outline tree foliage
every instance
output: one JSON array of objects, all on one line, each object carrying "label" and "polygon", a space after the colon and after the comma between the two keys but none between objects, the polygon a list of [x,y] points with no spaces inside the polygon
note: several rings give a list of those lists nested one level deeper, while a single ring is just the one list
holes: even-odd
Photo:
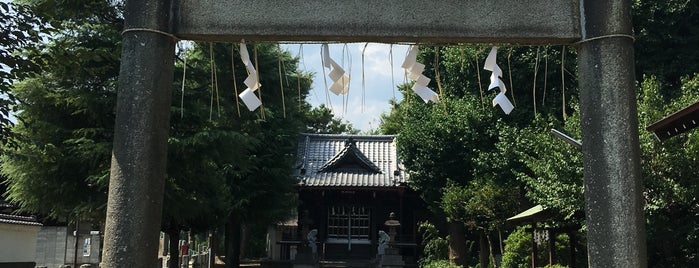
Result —
[{"label": "tree foliage", "polygon": [[434,261],[442,260],[446,260],[448,257],[448,243],[447,239],[439,236],[439,231],[436,226],[432,223],[428,222],[420,222],[418,226],[418,232],[420,232],[422,238],[423,256],[420,261],[421,266],[425,266],[425,265]]},{"label": "tree foliage", "polygon": [[[40,53],[49,59],[44,64],[45,71],[15,84],[13,90],[20,100],[18,117],[21,123],[12,129],[22,137],[20,146],[4,154],[2,172],[8,176],[8,198],[26,210],[63,219],[77,215],[99,221],[103,220],[113,130],[122,23],[119,3],[110,1],[80,1],[95,7],[87,13],[69,5],[55,5],[50,1],[35,1],[33,8],[60,31],[46,43],[46,49],[41,51],[28,50],[27,53]],[[184,57],[188,58],[186,90],[180,93],[180,81],[175,82],[169,145],[167,185],[163,225],[202,230],[221,223],[232,210],[251,219],[261,219],[260,212],[268,216],[267,221],[280,217],[278,212],[294,205],[288,200],[294,181],[289,177],[290,159],[298,133],[305,125],[305,117],[311,107],[303,101],[310,85],[310,75],[298,77],[302,86],[300,99],[294,94],[288,94],[282,103],[279,89],[278,58],[283,58],[285,90],[297,93],[296,83],[291,87],[287,81],[296,78],[296,61],[273,45],[259,45],[259,66],[270,72],[263,73],[264,119],[259,112],[249,112],[243,108],[242,115],[238,116],[232,82],[230,44],[213,46],[217,67],[220,91],[212,98],[209,44],[196,44]],[[246,75],[241,63],[235,61],[237,81],[242,82]],[[181,76],[182,64],[175,71]]]},{"label": "tree foliage", "polygon": [[[649,266],[660,266],[669,264],[679,267],[690,267],[699,265],[699,254],[696,250],[699,246],[699,202],[699,186],[696,182],[699,172],[694,167],[699,159],[699,136],[696,129],[660,143],[650,132],[639,130],[642,155],[642,171],[645,189],[644,194],[649,250]],[[699,100],[699,74],[683,77],[680,88],[681,94],[676,97],[669,97],[663,92],[660,80],[651,76],[645,78],[642,84],[639,99],[639,120],[641,128],[662,118]]]},{"label": "tree foliage", "polygon": [[307,112],[306,117],[307,122],[305,132],[317,134],[358,134],[359,130],[354,128],[350,123],[346,121],[344,122],[340,119],[334,117],[331,109],[322,104],[318,107],[315,107],[311,110]]},{"label": "tree foliage", "polygon": [[518,199],[518,191],[512,189],[503,185],[498,185],[494,180],[474,179],[463,186],[451,184],[445,187],[442,198],[441,207],[449,219],[463,222],[472,228],[483,228],[489,230],[493,230],[497,227],[503,224],[505,219],[511,216],[512,211],[516,211],[517,206],[516,202],[511,202]]},{"label": "tree foliage", "polygon": [[[533,204],[541,204],[563,216],[561,224],[584,224],[581,214],[583,207],[583,188],[582,157],[579,150],[552,136],[549,131],[554,128],[580,140],[580,134],[574,49],[548,46],[499,48],[497,62],[504,72],[503,80],[508,87],[508,96],[516,106],[511,115],[503,116],[497,108],[491,108],[488,101],[494,97],[494,92],[482,90],[489,73],[480,69],[488,48],[476,46],[423,49],[419,61],[428,65],[424,74],[434,79],[429,86],[437,91],[435,65],[438,69],[445,102],[438,104],[425,104],[414,97],[407,84],[401,87],[406,99],[395,104],[390,113],[382,115],[381,131],[385,133],[399,134],[399,149],[407,168],[412,172],[413,185],[434,208],[439,204],[446,216],[462,220],[494,215],[490,206],[477,206],[479,197],[494,196],[492,189],[500,189],[509,193],[521,191],[520,198],[510,195],[508,202],[522,210]],[[696,51],[688,47],[696,44],[696,29],[690,29],[698,7],[696,1],[634,1],[633,6],[637,53],[637,70],[642,81],[638,109],[642,127],[698,100],[695,90],[696,84]],[[688,249],[696,247],[696,204],[697,188],[687,181],[697,177],[693,170],[681,167],[693,166],[697,157],[693,132],[659,144],[647,131],[641,130],[641,144],[649,244],[651,263],[674,263],[680,266],[696,266],[696,254]],[[680,247],[671,247],[667,241],[684,241]],[[457,101],[471,107],[457,112]]]},{"label": "tree foliage", "polygon": [[649,1],[635,0],[632,4],[634,32],[636,37],[635,52],[637,80],[642,81],[645,75],[655,77],[662,85],[660,90],[665,94],[677,96],[679,92],[673,89],[679,88],[683,77],[699,72],[699,51],[695,50],[699,42],[699,30],[695,25],[699,18],[699,2],[694,0],[683,0]]},{"label": "tree foliage", "polygon": [[[267,72],[261,72],[261,76],[264,110],[264,119],[259,111],[250,112],[241,103],[237,104],[232,77],[231,64],[232,57],[238,57],[237,51],[231,56],[231,45],[196,43],[181,57],[187,57],[187,70],[184,93],[177,89],[174,100],[171,135],[170,166],[180,171],[178,176],[189,177],[185,181],[194,183],[207,178],[196,179],[205,172],[219,178],[213,187],[227,192],[226,209],[217,215],[223,218],[232,213],[238,216],[253,219],[263,219],[263,214],[273,218],[280,217],[278,212],[289,208],[278,204],[294,204],[286,199],[294,182],[290,175],[290,155],[294,148],[297,134],[304,125],[304,116],[309,106],[305,103],[297,104],[297,96],[288,93],[285,98],[286,111],[283,111],[279,86],[278,65],[278,57],[283,57],[287,72],[285,76],[294,76],[295,62],[288,54],[271,45],[259,45],[258,65]],[[235,61],[236,82],[241,83],[247,75],[241,62]],[[229,78],[218,80],[218,90],[211,80],[211,52],[213,52],[216,69],[216,76]],[[304,98],[310,83],[309,78],[305,75],[302,79]],[[190,157],[205,154],[200,163],[192,162]],[[180,89],[181,81],[176,81],[176,88]],[[288,83],[284,90],[292,91]],[[183,69],[177,68],[180,77]]]},{"label": "tree foliage", "polygon": [[505,127],[501,132],[502,141],[498,145],[502,154],[512,154],[523,167],[516,171],[517,179],[524,184],[527,198],[535,203],[560,213],[566,220],[581,223],[582,218],[571,218],[576,213],[580,213],[584,210],[582,162],[582,154],[579,149],[553,136],[550,131],[555,128],[579,140],[579,114],[576,112],[564,123],[554,118],[549,118],[548,123],[541,119],[535,120],[530,126],[518,129]]},{"label": "tree foliage", "polygon": [[[65,220],[72,220],[77,216],[93,219],[101,218],[105,208],[114,114],[114,108],[118,70],[118,54],[121,37],[119,30],[120,24],[107,24],[89,25],[64,23],[42,50],[36,50],[29,47],[21,52],[31,58],[40,56],[47,60],[37,63],[43,72],[28,76],[13,85],[12,92],[20,102],[17,106],[19,123],[12,131],[18,136],[17,148],[9,148],[3,156],[2,171],[8,178],[8,199],[20,205],[21,209]],[[51,18],[38,13],[43,20],[52,22]]]},{"label": "tree foliage", "polygon": [[[505,219],[517,212],[521,206],[523,183],[516,179],[520,172],[527,171],[527,165],[519,160],[511,139],[519,138],[520,130],[535,117],[561,116],[562,99],[550,96],[560,96],[562,91],[553,87],[563,83],[545,80],[556,76],[556,72],[552,70],[538,77],[539,91],[507,91],[511,99],[519,99],[520,103],[511,115],[504,117],[502,111],[489,105],[496,92],[481,90],[489,74],[479,69],[489,48],[476,46],[423,49],[419,61],[427,64],[425,74],[429,77],[442,79],[439,84],[432,80],[431,87],[441,92],[440,104],[425,103],[414,95],[409,89],[411,85],[404,85],[400,88],[404,95],[404,100],[395,104],[390,114],[383,115],[381,128],[385,133],[398,133],[397,145],[403,161],[411,176],[410,186],[419,191],[432,210],[450,221],[464,223],[471,228],[472,236],[477,233],[483,237],[481,251],[488,250],[491,244],[488,233],[501,227]],[[530,48],[513,49],[520,56],[513,62],[513,68],[528,69],[529,60],[539,58],[555,63],[554,55],[563,53],[560,49],[547,48],[546,52]],[[517,87],[535,82],[522,74],[511,77]],[[506,66],[509,49],[502,49],[498,61],[501,66]],[[531,112],[535,109],[531,99],[539,105],[536,115]],[[454,245],[453,249],[466,248]],[[459,258],[466,257],[465,253],[461,253]],[[458,238],[449,241],[462,241]]]},{"label": "tree foliage", "polygon": [[37,72],[43,59],[35,53],[23,53],[23,51],[30,51],[34,52],[41,49],[41,37],[51,32],[51,28],[46,26],[40,18],[34,14],[28,6],[14,3],[0,2],[0,145],[15,145],[9,128],[14,125],[10,114],[17,112],[16,98],[11,91],[12,84],[25,78],[32,73]]}]

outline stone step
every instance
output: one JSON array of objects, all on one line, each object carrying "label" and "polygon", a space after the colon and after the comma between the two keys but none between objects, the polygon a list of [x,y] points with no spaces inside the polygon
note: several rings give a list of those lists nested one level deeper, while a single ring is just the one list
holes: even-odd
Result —
[{"label": "stone step", "polygon": [[373,267],[372,264],[371,260],[323,260],[318,264],[322,268],[369,268]]}]

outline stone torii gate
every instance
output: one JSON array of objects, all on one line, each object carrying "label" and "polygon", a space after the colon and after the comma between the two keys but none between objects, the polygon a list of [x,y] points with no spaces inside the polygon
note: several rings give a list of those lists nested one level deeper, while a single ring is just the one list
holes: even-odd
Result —
[{"label": "stone torii gate", "polygon": [[575,45],[578,51],[580,93],[589,263],[591,267],[646,267],[645,223],[642,209],[640,163],[634,82],[634,66],[630,0],[449,0],[435,1],[401,0],[357,0],[335,1],[311,0],[127,0],[114,141],[107,213],[103,263],[105,267],[154,267],[156,262],[166,166],[169,111],[173,78],[175,37],[182,39],[237,42],[244,39],[255,41],[421,42],[430,43],[508,43],[524,45],[557,44]]}]

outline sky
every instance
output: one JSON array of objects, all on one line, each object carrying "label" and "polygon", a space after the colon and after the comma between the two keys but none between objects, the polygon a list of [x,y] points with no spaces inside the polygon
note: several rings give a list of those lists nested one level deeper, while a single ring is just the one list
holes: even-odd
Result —
[{"label": "sky", "polygon": [[[391,111],[389,102],[394,96],[399,101],[403,97],[396,87],[404,82],[404,71],[401,66],[408,49],[407,45],[394,45],[374,43],[351,43],[347,44],[334,43],[329,44],[330,56],[334,61],[341,65],[350,76],[350,86],[348,94],[339,96],[327,91],[328,99],[326,99],[326,88],[323,73],[320,50],[322,44],[285,44],[281,46],[295,56],[300,56],[300,68],[304,71],[315,73],[312,86],[307,101],[315,107],[324,104],[332,109],[336,117],[349,122],[356,128],[363,132],[378,128],[380,115]],[[325,77],[329,86],[333,83],[327,76],[331,70],[325,68]],[[364,79],[364,94],[362,94],[362,83]],[[364,63],[362,67],[362,54],[364,58]],[[393,66],[391,66],[391,54],[393,61]],[[298,52],[302,46],[302,53]],[[362,80],[362,71],[365,75]]]}]

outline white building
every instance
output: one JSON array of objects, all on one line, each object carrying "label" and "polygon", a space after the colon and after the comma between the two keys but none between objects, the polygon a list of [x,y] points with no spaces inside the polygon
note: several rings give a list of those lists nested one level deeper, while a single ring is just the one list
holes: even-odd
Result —
[{"label": "white building", "polygon": [[42,225],[36,221],[33,217],[29,217],[6,214],[0,214],[0,267],[14,267],[21,268],[25,267],[30,268],[35,268],[35,252],[37,239],[37,235],[40,230]]}]

